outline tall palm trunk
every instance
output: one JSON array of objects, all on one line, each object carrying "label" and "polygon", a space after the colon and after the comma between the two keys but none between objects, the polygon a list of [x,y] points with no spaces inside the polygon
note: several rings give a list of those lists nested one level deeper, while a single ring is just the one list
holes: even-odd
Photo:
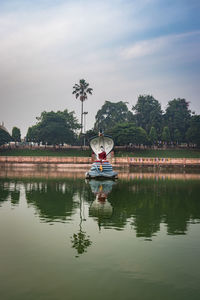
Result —
[{"label": "tall palm trunk", "polygon": [[81,135],[82,137],[83,129],[83,101],[80,102],[82,102],[81,107]]}]

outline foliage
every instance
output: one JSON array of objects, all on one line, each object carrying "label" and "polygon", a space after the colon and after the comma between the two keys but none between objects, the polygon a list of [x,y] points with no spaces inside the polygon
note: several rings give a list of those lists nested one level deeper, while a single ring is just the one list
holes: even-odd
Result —
[{"label": "foliage", "polygon": [[86,100],[87,98],[87,94],[91,94],[92,95],[93,88],[89,88],[89,83],[88,83],[83,79],[82,78],[79,82],[79,85],[77,84],[76,83],[73,87],[74,91],[72,93],[73,95],[74,93],[76,98],[80,98],[80,102],[81,100],[82,102]]},{"label": "foliage", "polygon": [[140,144],[138,145],[147,143],[147,135],[145,131],[145,130],[140,127],[136,127],[134,123],[120,123],[122,124],[118,124],[111,130],[109,132],[112,136],[114,140],[116,145],[125,145],[134,144],[134,145],[138,144]]},{"label": "foliage", "polygon": [[128,151],[122,150],[117,150],[115,147],[115,157],[134,157],[161,158],[200,158],[200,151],[198,151],[195,149],[161,149],[157,150],[149,149],[136,149],[136,148],[130,152],[130,149],[126,150]]},{"label": "foliage", "polygon": [[85,232],[81,230],[76,234],[75,235],[74,233],[72,238],[71,236],[72,248],[75,248],[77,251],[77,256],[86,252],[87,252],[87,248],[93,243],[90,240],[90,236],[86,235],[86,232]]},{"label": "foliage", "polygon": [[166,126],[163,128],[162,135],[162,141],[166,143],[169,143],[171,141],[169,128]]},{"label": "foliage", "polygon": [[97,113],[95,117],[95,122],[94,127],[97,131],[98,130],[102,129],[105,133],[106,132],[115,126],[119,123],[129,122],[129,121],[133,120],[133,114],[129,111],[126,103],[122,101],[116,103],[108,101],[105,101],[104,105],[101,108]]},{"label": "foliage", "polygon": [[185,99],[181,99],[179,98],[168,102],[168,104],[165,115],[164,116],[165,123],[169,128],[172,141],[176,142],[177,133],[178,132],[174,130],[179,130],[180,135],[179,139],[183,142],[185,141],[185,136],[186,132],[189,127],[189,123],[191,116],[191,112],[189,109],[189,101],[188,103]]},{"label": "foliage", "polygon": [[21,140],[21,133],[19,128],[15,127],[13,127],[12,132],[12,137],[15,142],[20,142]]},{"label": "foliage", "polygon": [[200,147],[200,115],[196,115],[192,117],[190,122],[190,126],[186,133],[186,138],[188,142],[192,143],[197,144],[198,147]]},{"label": "foliage", "polygon": [[93,89],[89,87],[89,83],[87,83],[84,79],[80,79],[82,80],[79,80],[79,84],[75,84],[73,87],[73,91],[72,94],[75,94],[76,99],[79,98],[81,102],[81,133],[82,135],[83,125],[83,102],[87,99],[87,95],[89,94],[92,95],[92,93]]},{"label": "foliage", "polygon": [[93,137],[98,135],[98,131],[94,129],[90,129],[92,130],[88,130],[85,135],[86,140],[89,145],[90,138],[91,139]]},{"label": "foliage", "polygon": [[152,126],[149,134],[149,139],[152,144],[156,144],[156,143],[158,139],[157,133],[155,127]]},{"label": "foliage", "polygon": [[177,144],[181,141],[181,134],[179,130],[180,129],[175,129],[174,132],[174,140],[175,140]]},{"label": "foliage", "polygon": [[33,125],[33,126],[28,128],[27,134],[26,137],[26,141],[31,142],[38,142],[40,141],[39,136],[39,126],[37,125]]},{"label": "foliage", "polygon": [[74,112],[70,112],[69,113],[67,109],[63,111],[53,112],[54,111],[48,112],[42,112],[41,117],[37,118],[38,122],[37,124],[29,128],[27,134],[27,141],[41,142],[45,144],[53,144],[53,145],[66,143],[71,144],[75,143],[76,137],[76,130],[80,128],[77,120],[74,116]]},{"label": "foliage", "polygon": [[12,138],[8,132],[0,128],[0,146],[9,142],[12,141]]},{"label": "foliage", "polygon": [[132,108],[135,113],[136,125],[141,127],[146,130],[147,133],[149,133],[151,128],[154,127],[157,129],[157,133],[159,134],[161,133],[162,123],[162,112],[160,103],[152,96],[150,95],[140,95],[136,104],[133,108]]}]

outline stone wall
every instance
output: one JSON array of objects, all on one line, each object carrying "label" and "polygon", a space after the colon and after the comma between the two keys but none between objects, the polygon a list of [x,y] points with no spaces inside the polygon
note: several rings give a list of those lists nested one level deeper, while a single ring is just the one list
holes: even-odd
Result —
[{"label": "stone wall", "polygon": [[[0,156],[0,165],[24,165],[22,166],[34,164],[45,166],[74,167],[79,167],[87,165],[91,165],[92,161],[93,161],[91,157],[63,157],[41,156]],[[174,166],[178,165],[187,166],[200,166],[200,158],[149,158],[127,157],[113,157],[108,161],[114,166],[139,166],[143,165],[152,166]]]},{"label": "stone wall", "polygon": [[187,166],[185,165],[198,166],[196,165],[200,166],[200,159],[198,158],[153,158],[125,157],[116,157],[111,159],[111,163],[114,165],[125,165],[130,166],[135,165],[133,166],[142,165],[147,165],[151,166],[162,165],[170,166],[179,165]]}]

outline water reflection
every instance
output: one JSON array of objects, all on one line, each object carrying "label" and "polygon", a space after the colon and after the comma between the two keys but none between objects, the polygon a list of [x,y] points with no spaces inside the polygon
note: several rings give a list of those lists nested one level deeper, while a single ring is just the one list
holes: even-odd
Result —
[{"label": "water reflection", "polygon": [[87,252],[87,248],[92,244],[92,240],[91,242],[90,237],[84,230],[83,232],[81,225],[78,233],[74,233],[72,237],[71,236],[72,248],[76,248],[77,253],[76,257],[79,257],[79,255],[84,253]]},{"label": "water reflection", "polygon": [[94,201],[92,203],[89,210],[89,216],[95,217],[98,221],[99,228],[101,228],[101,224],[102,220],[106,218],[110,218],[112,216],[113,208],[109,201],[107,199],[108,195],[112,190],[112,188],[115,183],[115,182],[111,180],[99,181],[95,180],[91,180],[90,179],[89,184],[93,193],[94,193],[96,197]]},{"label": "water reflection", "polygon": [[110,221],[113,227],[124,229],[128,222],[135,229],[137,238],[138,237],[152,238],[160,229],[160,224],[162,223],[166,224],[168,234],[176,235],[177,234],[184,234],[187,232],[189,223],[199,222],[200,216],[199,190],[200,191],[199,181],[185,181],[167,180],[163,181],[147,180],[140,180],[136,180],[119,182],[117,186],[113,189],[111,203],[114,207],[114,212],[111,220]]},{"label": "water reflection", "polygon": [[1,203],[11,200],[12,205],[14,206],[19,204],[20,194],[20,186],[17,180],[12,182],[8,181],[3,181],[5,180],[0,179],[0,205],[1,207]]},{"label": "water reflection", "polygon": [[77,253],[76,257],[80,257],[78,256],[84,253],[87,252],[87,248],[92,244],[92,242],[89,235],[87,235],[86,231],[83,230],[83,221],[86,221],[85,215],[84,202],[84,198],[81,191],[80,193],[79,191],[79,229],[77,233],[74,233],[72,237],[71,238],[72,248],[74,248],[75,249]]},{"label": "water reflection", "polygon": [[73,195],[75,191],[73,185],[64,182],[50,181],[40,181],[36,182],[25,183],[25,190],[27,203],[35,208],[41,219],[45,222],[65,221],[69,219],[73,212],[74,206],[73,199]]},{"label": "water reflection", "polygon": [[62,222],[69,223],[76,218],[78,229],[71,237],[72,248],[76,249],[78,255],[85,252],[88,247],[92,244],[91,238],[87,233],[87,225],[90,218],[98,222],[99,228],[118,230],[123,230],[129,228],[133,234],[140,238],[151,240],[160,230],[160,225],[165,224],[167,235],[175,235],[186,234],[191,223],[200,223],[200,203],[199,199],[200,189],[199,179],[180,180],[157,178],[141,178],[136,175],[133,179],[125,180],[121,179],[116,184],[112,181],[97,181],[93,180],[86,184],[82,178],[41,179],[31,178],[16,179],[4,178],[0,179],[0,207],[6,201],[10,201],[13,207],[19,205],[21,197],[21,189],[25,189],[25,195],[28,206],[34,207],[36,214],[42,222],[50,222],[51,225],[55,222]]}]

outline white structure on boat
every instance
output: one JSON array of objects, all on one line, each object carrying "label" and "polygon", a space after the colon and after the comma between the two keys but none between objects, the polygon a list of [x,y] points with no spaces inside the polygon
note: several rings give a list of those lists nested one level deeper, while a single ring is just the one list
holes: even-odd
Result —
[{"label": "white structure on boat", "polygon": [[109,178],[116,179],[117,177],[117,173],[113,171],[112,165],[111,165],[107,159],[107,158],[109,154],[112,150],[114,146],[114,143],[111,137],[107,136],[105,136],[101,133],[100,132],[99,136],[95,137],[90,140],[90,145],[96,157],[95,161],[92,165],[90,171],[86,173],[86,177],[87,179],[96,178]]}]

